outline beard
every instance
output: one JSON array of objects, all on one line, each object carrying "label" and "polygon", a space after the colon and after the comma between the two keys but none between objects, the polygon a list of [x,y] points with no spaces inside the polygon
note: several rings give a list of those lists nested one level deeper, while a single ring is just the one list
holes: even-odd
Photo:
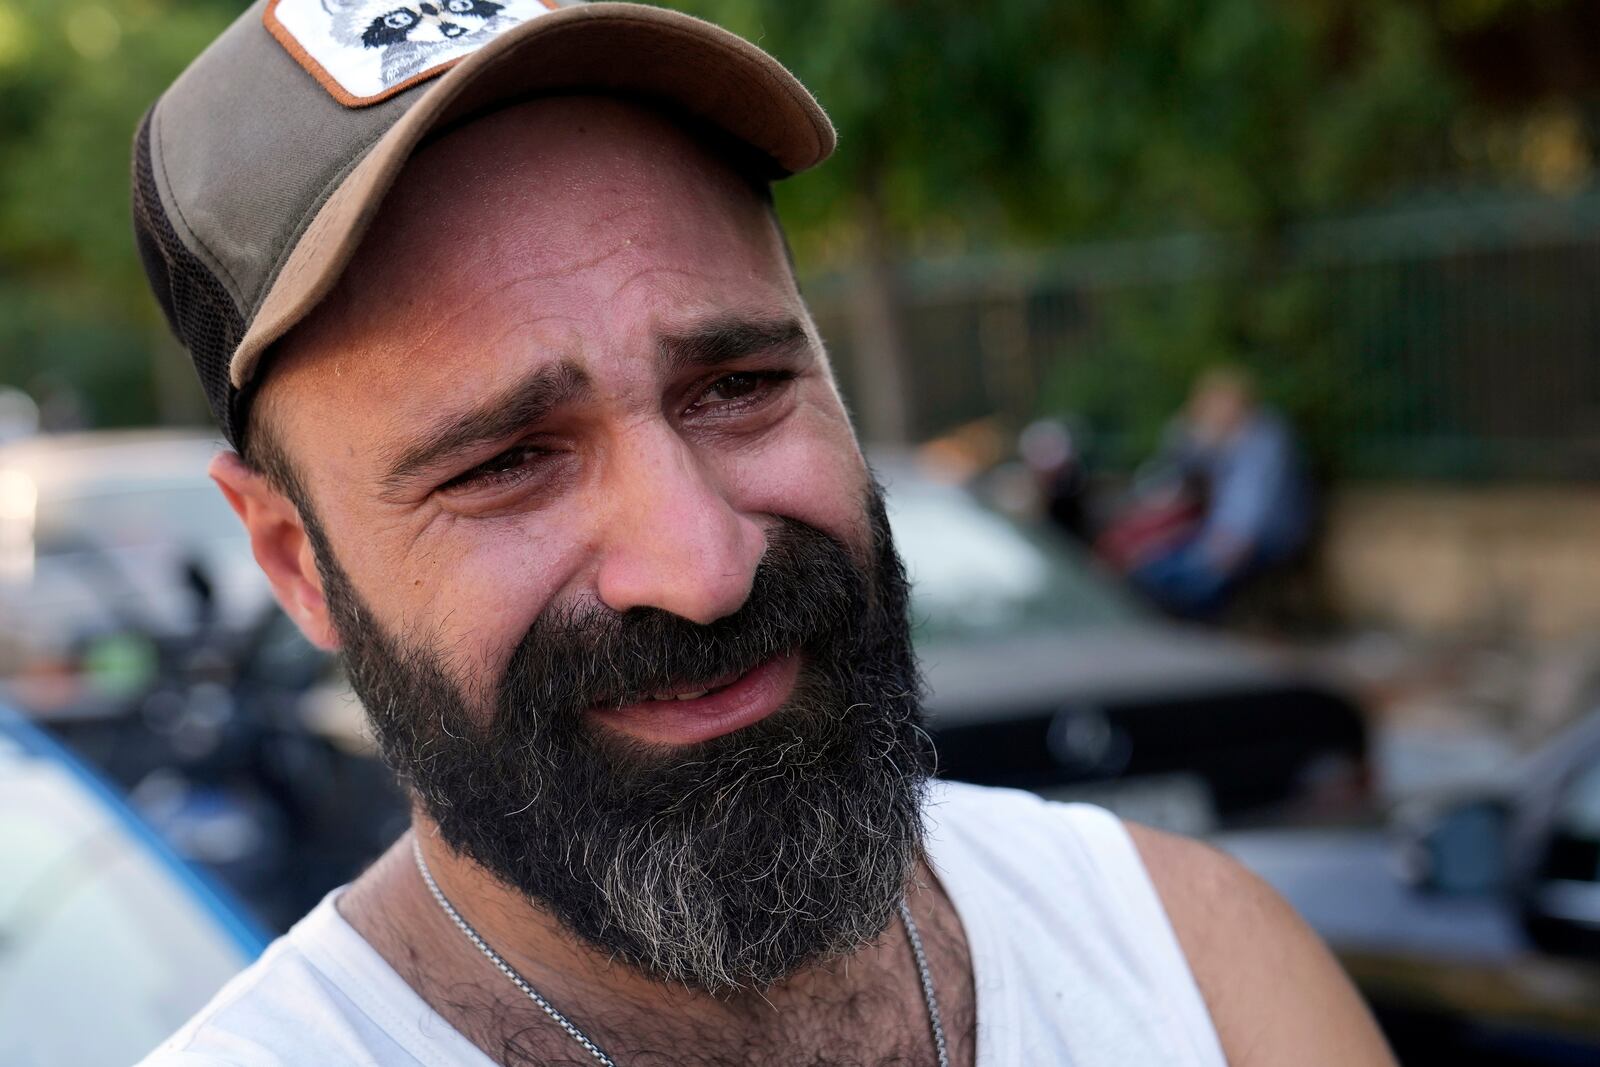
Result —
[{"label": "beard", "polygon": [[[651,975],[716,994],[769,986],[807,965],[850,954],[877,939],[892,917],[922,852],[922,802],[934,755],[920,718],[920,683],[909,636],[907,580],[891,539],[881,491],[874,486],[865,507],[872,539],[864,562],[830,534],[787,518],[774,525],[744,606],[706,626],[652,607],[616,612],[597,604],[543,612],[514,650],[500,679],[471,701],[451,677],[440,649],[394,639],[382,631],[341,570],[309,511],[303,510],[353,687],[367,710],[380,750],[451,847],[552,915],[590,945]],[[588,709],[623,705],[745,673],[779,655],[800,654],[798,681],[786,704],[760,722],[707,741],[677,747],[640,743],[594,722]]]}]

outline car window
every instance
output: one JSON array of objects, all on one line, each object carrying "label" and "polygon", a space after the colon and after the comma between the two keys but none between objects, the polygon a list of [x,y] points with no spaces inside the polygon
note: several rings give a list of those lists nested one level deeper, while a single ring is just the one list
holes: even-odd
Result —
[{"label": "car window", "polygon": [[59,496],[40,496],[33,535],[36,551],[42,555],[78,551],[90,546],[97,549],[121,549],[178,542],[194,544],[218,539],[243,537],[242,528],[221,494],[207,481],[192,479],[181,482],[121,483],[95,491]]},{"label": "car window", "polygon": [[0,958],[0,1063],[22,1067],[124,1065],[135,1062],[177,1028],[231,976],[248,963],[249,948],[187,880],[177,875],[68,766],[28,751],[0,733]]},{"label": "car window", "polygon": [[[1600,842],[1600,762],[1581,770],[1568,784],[1558,808],[1556,822],[1562,832],[1572,837]],[[1595,877],[1600,881],[1600,871],[1595,871]]]},{"label": "car window", "polygon": [[1009,634],[1028,629],[1101,627],[1135,621],[1141,613],[1112,585],[1093,571],[1089,561],[1068,547],[1027,529],[984,505],[966,491],[918,476],[899,475],[888,480],[888,507],[893,534],[913,583],[913,612],[921,636],[932,639]]}]

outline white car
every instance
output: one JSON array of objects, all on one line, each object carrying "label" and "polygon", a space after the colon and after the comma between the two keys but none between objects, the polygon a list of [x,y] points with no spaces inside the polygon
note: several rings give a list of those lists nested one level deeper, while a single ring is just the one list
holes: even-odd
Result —
[{"label": "white car", "polygon": [[[203,611],[211,613],[206,625],[244,626],[259,616],[267,600],[266,586],[253,562],[242,527],[204,471],[221,444],[212,432],[167,430],[43,435],[0,446],[0,677],[31,671],[37,678],[65,669],[86,641],[127,630],[157,637],[191,632]],[[198,584],[210,585],[209,603],[203,603]]]}]

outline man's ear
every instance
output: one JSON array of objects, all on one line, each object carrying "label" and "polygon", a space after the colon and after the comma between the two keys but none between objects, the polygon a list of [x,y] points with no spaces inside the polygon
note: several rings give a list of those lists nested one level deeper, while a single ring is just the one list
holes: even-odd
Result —
[{"label": "man's ear", "polygon": [[208,472],[246,528],[257,563],[266,574],[278,602],[315,646],[332,651],[340,646],[332,624],[312,546],[296,505],[233,452],[221,452],[212,459]]}]

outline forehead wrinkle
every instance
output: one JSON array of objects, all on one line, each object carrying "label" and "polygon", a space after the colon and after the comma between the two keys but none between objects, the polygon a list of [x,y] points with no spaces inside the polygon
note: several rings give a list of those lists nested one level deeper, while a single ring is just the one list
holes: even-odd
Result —
[{"label": "forehead wrinkle", "polygon": [[636,202],[636,198],[632,196],[623,196],[619,205],[612,210],[602,211],[596,211],[588,224],[591,229],[603,224],[614,222],[632,215],[638,214],[645,210],[644,205]]},{"label": "forehead wrinkle", "polygon": [[[419,333],[408,333],[409,340],[395,349],[399,355],[410,355],[425,349],[453,324],[477,311],[485,304],[505,296],[523,285],[559,279],[594,267],[625,250],[621,247],[576,264],[572,264],[557,270],[528,272],[487,287],[475,288],[471,296],[464,301],[450,301],[450,310],[441,314],[428,316],[430,324]],[[547,315],[528,321],[538,321],[559,316]]]},{"label": "forehead wrinkle", "polygon": [[[632,287],[658,282],[665,288],[670,284],[672,293],[683,299],[695,293],[695,287],[703,286],[707,281],[719,277],[703,269],[660,265],[650,265],[637,268],[619,281],[612,291],[610,299],[615,300],[621,297]],[[726,276],[731,281],[742,281],[742,273]],[[780,286],[775,292],[784,292]],[[699,294],[702,298],[707,294],[703,293]]]}]

